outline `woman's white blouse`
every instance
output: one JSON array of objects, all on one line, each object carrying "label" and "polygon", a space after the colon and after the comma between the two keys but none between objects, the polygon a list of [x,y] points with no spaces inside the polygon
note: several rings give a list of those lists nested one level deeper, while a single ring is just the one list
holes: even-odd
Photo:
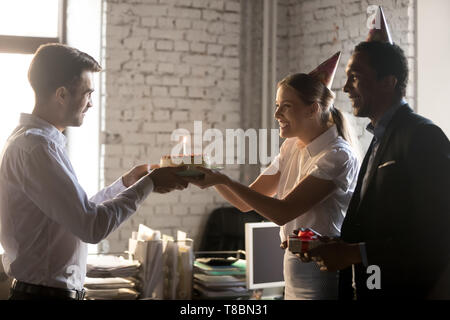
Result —
[{"label": "woman's white blouse", "polygon": [[323,235],[332,236],[339,236],[342,223],[349,203],[356,185],[359,164],[356,156],[349,143],[339,136],[336,126],[334,125],[306,146],[300,146],[298,138],[289,138],[285,140],[280,149],[279,154],[264,172],[266,174],[281,173],[276,197],[283,200],[298,184],[306,176],[311,175],[321,179],[333,181],[338,188],[331,195],[300,216],[282,226],[280,230],[281,241],[285,241],[294,230],[302,227],[311,228]]}]

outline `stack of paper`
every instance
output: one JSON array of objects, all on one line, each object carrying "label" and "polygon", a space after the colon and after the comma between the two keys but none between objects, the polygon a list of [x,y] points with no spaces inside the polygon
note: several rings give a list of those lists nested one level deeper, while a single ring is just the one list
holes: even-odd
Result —
[{"label": "stack of paper", "polygon": [[132,300],[136,299],[140,295],[136,289],[135,291],[136,284],[136,280],[132,278],[92,278],[86,277],[85,284],[84,286],[86,291],[86,299],[91,300]]},{"label": "stack of paper", "polygon": [[248,290],[244,287],[230,287],[226,289],[218,290],[214,290],[207,288],[201,286],[194,282],[194,288],[197,292],[199,294],[198,299],[224,299],[228,298],[231,299],[242,298],[246,298],[250,296]]},{"label": "stack of paper", "polygon": [[194,263],[194,269],[196,273],[201,273],[211,275],[240,275],[245,276],[246,272],[246,260],[239,259],[235,262],[229,265],[216,265],[208,264],[200,262],[202,260],[196,259]]},{"label": "stack of paper", "polygon": [[203,259],[197,259],[194,263],[194,287],[196,294],[196,298],[201,299],[233,299],[243,297],[248,297],[250,294],[246,287],[245,279],[246,267],[246,261],[240,259],[229,265],[216,265],[199,262]]},{"label": "stack of paper", "polygon": [[87,289],[91,289],[95,290],[100,289],[107,289],[128,288],[134,288],[136,284],[136,280],[132,278],[118,278],[120,277],[112,278],[94,278],[86,277],[85,279],[85,283],[84,287]]},{"label": "stack of paper", "polygon": [[89,300],[136,300],[140,294],[136,290],[125,288],[118,288],[116,289],[98,289],[94,290],[90,289],[85,289],[86,293],[86,299]]},{"label": "stack of paper", "polygon": [[139,261],[135,260],[129,260],[119,256],[105,255],[89,255],[87,261],[87,276],[93,278],[104,277],[102,278],[111,277],[133,277],[138,273],[140,265]]},{"label": "stack of paper", "polygon": [[213,289],[221,289],[229,287],[237,287],[246,285],[245,278],[246,277],[226,276],[228,275],[211,276],[203,274],[195,274],[194,277],[195,282],[205,287]]},{"label": "stack of paper", "polygon": [[137,280],[133,277],[137,275],[140,265],[139,261],[125,259],[119,256],[105,255],[89,255],[87,262],[87,275],[84,286],[86,291],[86,299],[93,300],[112,300],[137,299],[139,293],[137,289]]}]

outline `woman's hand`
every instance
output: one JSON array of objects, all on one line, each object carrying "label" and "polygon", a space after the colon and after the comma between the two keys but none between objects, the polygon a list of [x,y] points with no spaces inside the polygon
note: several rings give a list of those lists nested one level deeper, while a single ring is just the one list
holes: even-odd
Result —
[{"label": "woman's hand", "polygon": [[184,180],[199,187],[199,188],[204,189],[213,186],[221,184],[226,184],[229,178],[225,175],[221,173],[216,170],[212,170],[202,167],[196,167],[195,170],[197,170],[203,173],[201,176],[197,177],[183,177]]}]

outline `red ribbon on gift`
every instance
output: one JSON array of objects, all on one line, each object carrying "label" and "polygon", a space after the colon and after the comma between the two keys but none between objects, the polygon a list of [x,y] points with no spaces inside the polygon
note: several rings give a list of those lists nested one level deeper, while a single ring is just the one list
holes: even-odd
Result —
[{"label": "red ribbon on gift", "polygon": [[299,231],[298,236],[300,238],[303,240],[312,240],[317,239],[317,237],[315,233],[309,230],[305,230],[307,231]]},{"label": "red ribbon on gift", "polygon": [[295,230],[294,232],[295,236],[299,238],[303,241],[309,241],[316,240],[318,239],[318,235],[313,231],[311,229],[305,228],[301,228],[303,229]]},{"label": "red ribbon on gift", "polygon": [[293,231],[294,235],[290,236],[290,238],[300,239],[301,248],[301,252],[306,252],[310,249],[310,245],[311,241],[315,241],[319,239],[318,234],[314,231],[308,228],[300,228],[302,229],[295,230]]},{"label": "red ribbon on gift", "polygon": [[309,249],[309,241],[317,240],[317,234],[316,234],[312,231],[309,229],[300,229],[298,233],[298,239],[299,237],[302,242],[301,247],[302,252],[307,252]]}]

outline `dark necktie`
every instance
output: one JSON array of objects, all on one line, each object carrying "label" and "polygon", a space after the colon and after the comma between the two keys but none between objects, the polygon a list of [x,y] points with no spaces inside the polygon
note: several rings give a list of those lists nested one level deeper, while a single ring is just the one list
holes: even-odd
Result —
[{"label": "dark necktie", "polygon": [[354,192],[352,201],[351,201],[349,209],[351,207],[355,209],[357,209],[359,206],[360,201],[362,198],[363,193],[362,192],[363,188],[362,187],[364,183],[364,179],[365,181],[369,175],[368,171],[370,158],[373,152],[373,147],[375,138],[373,138],[370,144],[362,163],[358,176],[357,184]]},{"label": "dark necktie", "polygon": [[378,141],[375,136],[372,140],[369,150],[368,149],[369,156],[365,170],[362,182],[360,196],[360,200],[363,197],[367,189],[368,185],[368,180],[370,176],[373,169],[373,162],[375,158],[375,156],[379,146],[379,141]]}]

